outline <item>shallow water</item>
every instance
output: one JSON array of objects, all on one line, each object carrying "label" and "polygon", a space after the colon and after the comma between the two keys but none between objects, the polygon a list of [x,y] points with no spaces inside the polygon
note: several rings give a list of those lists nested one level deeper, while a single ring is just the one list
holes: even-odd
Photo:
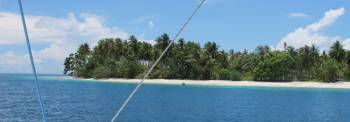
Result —
[{"label": "shallow water", "polygon": [[[311,121],[338,122],[350,121],[350,90],[322,89],[298,88],[275,88],[253,87],[235,87],[201,86],[152,85],[148,84],[142,86],[120,117],[118,121],[125,122],[157,121],[164,122],[170,122],[174,121],[187,122],[209,122],[214,121],[221,122],[244,121]],[[46,75],[40,77],[39,81],[43,96],[48,121],[81,122],[101,122],[110,120],[130,91],[134,88],[135,84],[109,83],[105,83],[90,81],[68,80],[60,80],[55,76]],[[31,75],[5,74],[0,74],[0,122],[11,122],[15,121],[36,122],[41,120],[40,110]]]}]

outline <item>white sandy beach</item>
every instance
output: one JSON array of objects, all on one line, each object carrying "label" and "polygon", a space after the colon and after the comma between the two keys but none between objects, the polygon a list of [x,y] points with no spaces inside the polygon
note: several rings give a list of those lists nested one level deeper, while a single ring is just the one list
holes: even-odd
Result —
[{"label": "white sandy beach", "polygon": [[[144,81],[145,84],[162,84],[179,85],[183,85],[183,83],[187,85],[202,85],[223,86],[244,86],[265,87],[286,87],[307,88],[329,88],[346,89],[350,89],[350,82],[340,82],[332,83],[312,82],[302,82],[298,81],[288,82],[267,82],[247,81],[235,81],[215,80],[188,80],[168,79],[149,79]],[[126,83],[136,83],[140,82],[140,79],[120,79],[111,78],[107,79],[97,79],[99,80],[93,79],[79,79],[82,80],[91,80],[103,82],[107,82]]]}]

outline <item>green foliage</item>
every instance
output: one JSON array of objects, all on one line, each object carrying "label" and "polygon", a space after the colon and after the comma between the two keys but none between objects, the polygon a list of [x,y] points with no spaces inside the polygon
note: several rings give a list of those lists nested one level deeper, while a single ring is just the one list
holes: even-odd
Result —
[{"label": "green foliage", "polygon": [[[343,76],[345,81],[350,81],[350,69],[348,65],[344,66],[346,67],[341,67],[343,71]],[[343,65],[344,65],[344,64],[343,63]]]},{"label": "green foliage", "polygon": [[241,73],[237,70],[237,62],[233,61],[231,61],[228,65],[227,69],[222,69],[220,73],[220,79],[223,80],[228,80],[237,81],[242,80],[242,76],[243,77]]},{"label": "green foliage", "polygon": [[105,78],[111,78],[113,75],[113,69],[109,67],[105,66],[99,66],[95,68],[92,73],[93,74],[92,77],[96,79]]},{"label": "green foliage", "polygon": [[76,75],[83,78],[89,78],[90,76],[90,72],[86,67],[80,66],[81,67],[77,67],[75,70],[77,74]]},{"label": "green foliage", "polygon": [[70,54],[69,57],[66,58],[64,62],[64,69],[63,73],[71,76],[74,75],[74,69],[75,71],[74,67],[75,69],[74,63],[75,57],[74,59],[74,54]]},{"label": "green foliage", "polygon": [[[309,46],[305,46],[297,49],[286,44],[284,46],[285,50],[274,51],[269,46],[263,45],[259,46],[252,52],[248,52],[247,50],[239,51],[230,50],[227,52],[221,49],[219,45],[214,42],[206,42],[202,48],[199,43],[178,39],[169,49],[151,73],[149,78],[179,79],[226,80],[231,80],[235,81],[240,80],[277,81],[284,81],[299,80],[303,81],[312,80],[331,81],[346,80],[350,80],[350,51],[346,51],[341,43],[337,41],[332,46],[328,52],[324,51],[320,54],[319,49],[313,45]],[[79,46],[76,52],[69,55],[64,62],[64,74],[80,77],[87,78],[142,78],[145,73],[152,65],[171,41],[167,34],[163,34],[155,40],[155,44],[139,41],[135,36],[131,36],[127,41],[119,38],[108,38],[100,40],[96,46],[90,49],[89,45],[85,43]]]},{"label": "green foliage", "polygon": [[334,58],[335,59],[339,62],[344,61],[345,59],[346,53],[344,48],[343,50],[343,45],[338,41],[336,41],[331,47],[329,53],[330,57]]},{"label": "green foliage", "polygon": [[129,78],[135,78],[136,76],[144,71],[144,69],[141,64],[140,66],[136,60],[128,60],[126,65],[127,67],[127,73],[126,77]]},{"label": "green foliage", "polygon": [[121,61],[116,61],[115,64],[116,69],[115,67],[116,74],[115,77],[119,78],[123,78],[127,77],[128,71],[127,61],[125,60],[119,60]]},{"label": "green foliage", "polygon": [[341,66],[337,61],[336,59],[325,59],[327,60],[323,60],[319,68],[319,76],[320,74],[319,78],[324,81],[329,82],[334,82],[338,80],[342,77],[341,67],[339,66]]},{"label": "green foliage", "polygon": [[260,61],[256,67],[255,68],[253,73],[254,77],[255,80],[264,81],[277,81],[292,80],[292,77],[289,75],[291,72],[290,68],[294,65],[295,62],[293,58],[286,52],[281,52],[277,51],[272,53],[268,56],[266,56],[264,60]]}]

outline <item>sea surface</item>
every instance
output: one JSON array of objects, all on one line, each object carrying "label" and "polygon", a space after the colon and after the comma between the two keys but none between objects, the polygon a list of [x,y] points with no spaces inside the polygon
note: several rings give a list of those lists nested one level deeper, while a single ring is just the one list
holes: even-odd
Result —
[{"label": "sea surface", "polygon": [[[350,122],[350,90],[303,88],[279,88],[257,87],[233,87],[205,86],[157,85],[145,84],[139,90],[121,115],[118,119],[119,122],[236,122],[295,122]],[[128,94],[135,86],[135,84],[119,83],[111,83],[91,81],[73,80],[63,80],[62,76],[54,75],[40,75],[39,81],[48,122],[109,122]],[[15,74],[0,74],[0,122],[37,122],[41,121],[40,109],[33,82],[33,78],[31,75]]]}]

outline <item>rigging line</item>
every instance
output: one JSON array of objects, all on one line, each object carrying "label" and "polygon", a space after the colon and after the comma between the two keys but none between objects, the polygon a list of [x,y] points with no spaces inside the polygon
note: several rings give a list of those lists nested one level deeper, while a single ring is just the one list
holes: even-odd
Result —
[{"label": "rigging line", "polygon": [[201,0],[201,2],[199,4],[188,19],[187,20],[181,27],[180,29],[174,37],[170,42],[168,45],[161,54],[156,61],[147,72],[143,78],[137,85],[133,90],[128,97],[124,102],[112,119],[111,122],[113,122],[117,119],[120,114],[124,109],[128,103],[140,87],[144,81],[152,71],[168,50],[171,47],[175,40],[177,40],[177,39],[185,28],[187,26],[194,16],[202,6],[205,2],[207,0]]},{"label": "rigging line", "polygon": [[26,40],[26,42],[28,50],[30,60],[33,72],[35,86],[36,88],[36,93],[37,93],[40,106],[43,122],[47,122],[47,120],[45,114],[44,107],[41,96],[39,87],[38,82],[38,80],[35,66],[32,54],[29,38],[27,29],[26,25],[25,18],[22,6],[22,4],[21,0],[18,0],[18,2],[20,10],[22,23],[23,27]]}]

